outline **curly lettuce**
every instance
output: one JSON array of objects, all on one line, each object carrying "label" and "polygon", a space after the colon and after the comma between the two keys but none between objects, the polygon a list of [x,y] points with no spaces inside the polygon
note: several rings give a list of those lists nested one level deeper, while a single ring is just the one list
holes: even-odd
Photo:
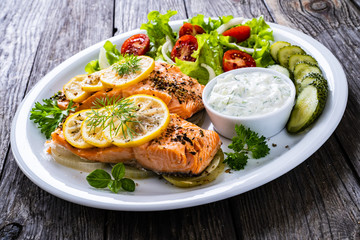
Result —
[{"label": "curly lettuce", "polygon": [[166,37],[168,37],[172,42],[174,44],[176,40],[176,33],[172,29],[168,23],[171,17],[178,13],[176,11],[168,10],[166,14],[161,14],[157,11],[153,11],[148,14],[148,22],[141,25],[140,29],[146,30],[148,36],[150,40],[150,49],[147,55],[157,60],[157,59],[161,58],[162,54],[161,52],[161,48],[167,40]]}]

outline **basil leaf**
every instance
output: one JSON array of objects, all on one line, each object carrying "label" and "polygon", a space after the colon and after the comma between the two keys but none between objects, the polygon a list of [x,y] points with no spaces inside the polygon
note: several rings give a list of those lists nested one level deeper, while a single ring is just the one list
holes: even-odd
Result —
[{"label": "basil leaf", "polygon": [[86,179],[91,186],[97,188],[106,188],[111,180],[111,176],[104,170],[100,169],[96,169],[87,176]]},{"label": "basil leaf", "polygon": [[122,185],[122,188],[126,191],[130,192],[134,192],[135,188],[135,183],[132,179],[126,178],[124,178],[120,180]]},{"label": "basil leaf", "polygon": [[109,185],[108,183],[108,187],[112,192],[117,193],[118,193],[122,186],[122,184],[120,180],[110,180]]},{"label": "basil leaf", "polygon": [[125,174],[125,168],[123,164],[124,163],[119,163],[117,164],[112,168],[111,173],[115,180],[119,180],[123,178]]}]

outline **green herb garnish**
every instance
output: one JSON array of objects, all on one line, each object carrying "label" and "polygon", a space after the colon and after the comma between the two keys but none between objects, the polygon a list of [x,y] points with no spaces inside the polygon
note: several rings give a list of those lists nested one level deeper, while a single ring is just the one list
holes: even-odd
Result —
[{"label": "green herb garnish", "polygon": [[141,70],[140,67],[139,61],[141,60],[138,56],[132,55],[125,55],[123,60],[120,62],[113,65],[113,70],[115,70],[118,74],[119,76],[123,76],[127,74],[135,73],[140,70]]},{"label": "green herb garnish", "polygon": [[112,192],[117,193],[122,189],[129,192],[133,192],[135,189],[135,184],[133,180],[128,178],[124,178],[125,172],[125,167],[123,163],[118,163],[112,168],[111,173],[111,174],[114,179],[112,179],[109,173],[102,169],[97,169],[90,173],[86,178],[86,179],[91,186],[97,188],[104,188],[108,187]]},{"label": "green herb garnish", "polygon": [[74,102],[70,101],[66,110],[63,110],[58,107],[57,100],[59,98],[58,93],[52,97],[48,99],[43,99],[43,105],[38,102],[35,103],[35,107],[30,111],[31,115],[30,116],[30,120],[33,120],[37,124],[41,131],[41,132],[45,134],[46,138],[50,138],[51,134],[65,119],[69,115],[70,111],[75,111],[75,108],[72,108]]},{"label": "green herb garnish", "polygon": [[99,60],[94,60],[90,62],[85,66],[85,71],[89,74],[99,71],[100,71]]},{"label": "green herb garnish", "polygon": [[[128,136],[132,139],[134,134],[134,130],[128,124],[139,122],[136,120],[137,116],[137,111],[138,109],[133,102],[128,99],[119,99],[121,98],[116,96],[108,98],[107,94],[105,98],[97,99],[94,104],[94,108],[88,117],[86,121],[90,127],[90,131],[95,130],[98,126],[103,130],[109,127],[110,136],[114,135],[115,137],[119,132],[121,130],[125,138]],[[101,111],[96,109],[103,108]]]},{"label": "green herb garnish", "polygon": [[225,153],[227,157],[224,162],[228,164],[231,169],[238,170],[244,169],[245,165],[246,165],[249,158],[249,153],[251,152],[253,158],[257,159],[263,157],[264,157],[268,154],[270,150],[265,141],[266,140],[264,136],[259,137],[257,133],[250,130],[250,128],[246,129],[243,125],[237,126],[236,124],[235,129],[237,136],[232,138],[232,143],[228,147],[234,151],[234,153]]}]

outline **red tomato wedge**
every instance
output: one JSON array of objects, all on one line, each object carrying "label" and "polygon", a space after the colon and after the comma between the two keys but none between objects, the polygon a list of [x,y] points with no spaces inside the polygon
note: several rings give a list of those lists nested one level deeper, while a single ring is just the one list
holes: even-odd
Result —
[{"label": "red tomato wedge", "polygon": [[150,45],[150,41],[149,37],[145,34],[137,34],[128,38],[123,44],[121,48],[121,53],[124,54],[143,55],[149,50]]},{"label": "red tomato wedge", "polygon": [[185,35],[190,35],[194,36],[198,34],[202,34],[206,32],[204,30],[201,26],[190,24],[192,23],[184,23],[182,27],[180,28],[179,33],[179,37],[181,37]]},{"label": "red tomato wedge", "polygon": [[239,50],[229,50],[224,53],[223,60],[223,69],[225,72],[228,71],[239,68],[248,67],[256,67],[256,64],[254,60],[251,55],[248,54]]},{"label": "red tomato wedge", "polygon": [[250,32],[251,30],[249,26],[237,26],[239,27],[235,27],[228,30],[223,33],[224,36],[229,36],[233,37],[237,39],[237,42],[241,42],[244,41],[250,37]]},{"label": "red tomato wedge", "polygon": [[184,35],[178,39],[175,45],[172,50],[171,54],[171,58],[175,63],[175,58],[177,58],[184,61],[190,61],[195,62],[196,60],[195,58],[191,57],[192,53],[198,49],[198,44],[197,40],[194,36],[190,35]]}]

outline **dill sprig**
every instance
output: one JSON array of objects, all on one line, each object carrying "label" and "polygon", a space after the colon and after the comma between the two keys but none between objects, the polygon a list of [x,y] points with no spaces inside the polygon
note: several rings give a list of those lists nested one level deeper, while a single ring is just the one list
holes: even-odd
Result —
[{"label": "dill sprig", "polygon": [[[89,113],[87,121],[90,127],[90,131],[96,131],[96,128],[100,127],[103,131],[104,130],[109,127],[110,136],[116,136],[119,132],[121,130],[125,138],[130,137],[132,140],[135,132],[129,125],[133,123],[137,123],[137,112],[138,108],[133,102],[128,99],[122,99],[116,96],[112,97],[108,97],[107,94],[105,98],[97,99],[94,103],[94,108],[91,113]],[[102,108],[102,111],[97,109]]]},{"label": "dill sprig", "polygon": [[125,55],[123,59],[120,62],[113,65],[113,70],[115,70],[118,74],[121,77],[127,74],[135,73],[136,72],[140,70],[140,66],[139,62],[141,59],[137,56],[130,54],[132,55]]}]

